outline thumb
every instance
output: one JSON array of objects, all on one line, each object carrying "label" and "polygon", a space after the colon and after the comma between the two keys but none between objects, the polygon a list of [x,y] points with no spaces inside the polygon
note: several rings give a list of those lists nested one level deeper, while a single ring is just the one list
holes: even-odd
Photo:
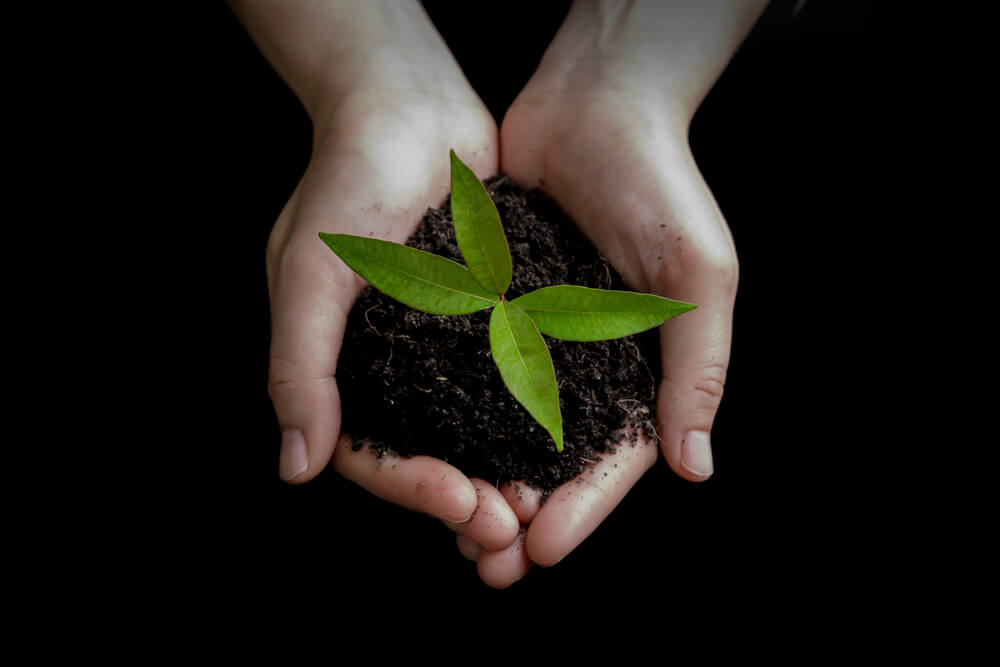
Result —
[{"label": "thumb", "polygon": [[354,276],[345,275],[328,256],[329,252],[317,236],[304,233],[291,234],[289,242],[268,249],[268,279],[271,304],[271,335],[268,388],[281,431],[280,477],[288,482],[301,483],[314,478],[330,461],[340,434],[341,404],[334,374],[346,327],[347,316],[357,292]]},{"label": "thumb", "polygon": [[660,332],[661,346],[662,380],[659,388],[657,414],[662,451],[669,465],[682,478],[692,481],[703,481],[712,475],[714,468],[711,444],[711,429],[722,398],[730,352],[734,300],[736,291],[737,271],[735,256],[726,259],[700,262],[698,268],[685,276],[684,283],[671,288],[679,299],[699,304],[697,308],[663,325]]}]

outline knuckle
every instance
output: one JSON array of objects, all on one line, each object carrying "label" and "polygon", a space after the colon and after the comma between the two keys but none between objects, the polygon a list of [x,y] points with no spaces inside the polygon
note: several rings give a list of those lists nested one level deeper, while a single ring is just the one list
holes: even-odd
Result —
[{"label": "knuckle", "polygon": [[739,278],[739,263],[734,251],[728,247],[708,248],[703,247],[687,249],[674,255],[674,261],[665,267],[666,273],[665,277],[668,284],[695,283],[714,285],[716,289],[724,290],[728,293],[735,293]]},{"label": "knuckle", "polygon": [[717,407],[723,396],[727,370],[723,364],[712,363],[699,368],[695,381],[692,387],[696,393],[705,398],[713,405]]},{"label": "knuckle", "polygon": [[692,267],[692,270],[705,279],[718,287],[735,289],[739,275],[739,268],[738,261],[734,253],[718,251],[705,253],[699,259],[698,267]]},{"label": "knuckle", "polygon": [[[299,234],[286,240],[269,240],[266,252],[266,265],[268,281],[273,297],[284,285],[300,293],[313,294],[305,290],[307,285],[309,290],[322,289],[325,294],[338,296],[341,300],[351,297],[361,290],[365,284],[364,280],[326,248],[318,239],[314,240],[312,236]],[[346,310],[336,298],[331,302],[342,310]]]},{"label": "knuckle", "polygon": [[735,254],[730,253],[721,257],[710,257],[707,261],[708,269],[715,277],[717,284],[730,290],[735,291],[739,278],[739,264]]},{"label": "knuckle", "polygon": [[267,384],[268,394],[273,402],[277,397],[294,392],[297,384],[295,379],[299,374],[297,365],[286,359],[275,357],[270,360],[268,372],[268,380]]}]

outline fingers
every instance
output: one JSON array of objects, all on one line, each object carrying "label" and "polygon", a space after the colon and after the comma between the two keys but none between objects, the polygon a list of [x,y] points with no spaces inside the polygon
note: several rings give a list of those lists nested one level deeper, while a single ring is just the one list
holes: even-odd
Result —
[{"label": "fingers", "polygon": [[[485,485],[479,489],[481,507],[496,507],[503,503],[522,525],[515,538],[502,548],[486,547],[477,540],[483,529],[475,524],[479,509],[468,524],[452,528],[459,532],[456,543],[461,555],[477,563],[477,570],[484,583],[495,588],[506,588],[525,576],[536,563],[545,566],[554,565],[579,546],[611,512],[645,472],[655,464],[658,456],[656,445],[641,438],[635,446],[621,445],[616,453],[609,455],[578,478],[556,489],[545,504],[541,505],[541,492],[521,484],[505,484],[499,492],[491,486]],[[507,517],[502,540],[498,539],[494,544],[502,542],[510,536]]]},{"label": "fingers", "polygon": [[525,576],[534,565],[529,556],[524,544],[526,531],[522,527],[517,534],[515,540],[502,550],[489,552],[485,551],[481,552],[477,561],[477,571],[482,581],[492,588],[504,589],[508,587]]},{"label": "fingers", "polygon": [[507,547],[517,537],[520,521],[501,493],[491,484],[480,479],[471,479],[477,495],[477,504],[474,512],[469,520],[458,524],[451,523],[450,527],[454,530],[488,551],[496,551]]},{"label": "fingers", "polygon": [[486,551],[467,536],[457,535],[457,545],[460,553],[468,559],[477,563],[477,572],[484,583],[493,588],[501,589],[509,587],[524,577],[535,564],[528,558],[524,543],[525,529],[521,527],[514,542],[499,551],[490,552]]},{"label": "fingers", "polygon": [[[504,484],[499,491],[501,495],[520,525],[513,539],[501,549],[492,551],[480,549],[476,552],[477,572],[483,582],[492,588],[505,589],[524,577],[534,566],[524,545],[527,526],[533,521],[541,506],[541,492],[531,487],[516,482]],[[463,544],[459,542],[459,550],[463,551]]]},{"label": "fingers", "polygon": [[615,454],[606,456],[581,476],[559,487],[539,510],[528,528],[525,538],[525,549],[530,560],[542,566],[550,566],[560,561],[587,538],[618,504],[644,473],[654,465],[658,456],[656,445],[641,438],[635,446],[621,445]]},{"label": "fingers", "polygon": [[378,497],[406,508],[442,519],[455,532],[458,549],[467,559],[476,561],[480,579],[493,588],[506,588],[524,576],[532,566],[524,548],[524,529],[520,527],[518,518],[498,489],[483,480],[470,480],[452,466],[437,459],[421,456],[404,459],[393,455],[378,458],[363,449],[355,452],[348,437],[344,436],[333,453],[333,466],[337,472]]},{"label": "fingers", "polygon": [[699,304],[698,308],[664,324],[660,330],[662,377],[658,392],[657,418],[662,450],[669,465],[682,478],[692,481],[707,480],[714,472],[711,438],[712,426],[722,398],[730,352],[737,268],[735,256],[720,255],[718,259],[704,259],[669,288],[675,298]]},{"label": "fingers", "polygon": [[328,253],[321,242],[309,243],[302,233],[282,248],[269,247],[268,270],[271,296],[272,324],[268,386],[282,435],[279,474],[286,481],[299,484],[315,477],[329,461],[340,433],[341,413],[339,394],[334,375],[346,325],[347,315],[356,293],[356,285],[350,277],[340,274],[324,253]]},{"label": "fingers", "polygon": [[[506,588],[522,578],[533,566],[524,547],[525,530],[520,524],[520,518],[511,507],[507,499],[507,493],[502,493],[491,484],[479,479],[472,479],[478,498],[478,505],[471,519],[461,524],[449,524],[458,533],[456,543],[463,556],[477,562],[477,571],[482,581],[492,588]],[[524,511],[531,502],[519,502],[518,504]],[[525,492],[521,498],[530,496]],[[504,489],[512,488],[509,484]]]},{"label": "fingers", "polygon": [[482,549],[473,539],[459,533],[456,537],[456,544],[461,554],[470,561],[476,562],[478,559]]},{"label": "fingers", "polygon": [[530,524],[536,515],[541,506],[541,491],[517,482],[505,483],[501,488],[501,493],[509,506],[522,524]]},{"label": "fingers", "polygon": [[[364,448],[355,452],[348,437],[344,435],[334,451],[333,466],[338,473],[380,498],[406,508],[457,524],[470,522],[477,508],[478,500],[476,489],[470,480],[454,467],[440,460],[424,456],[406,458],[390,455],[378,458]],[[493,526],[487,532],[494,536],[502,532]]]}]

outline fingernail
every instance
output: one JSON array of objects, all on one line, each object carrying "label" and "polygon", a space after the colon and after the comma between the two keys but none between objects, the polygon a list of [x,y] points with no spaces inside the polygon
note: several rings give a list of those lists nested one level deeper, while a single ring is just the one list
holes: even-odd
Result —
[{"label": "fingernail", "polygon": [[697,475],[707,477],[712,475],[714,470],[709,433],[702,431],[689,431],[682,442],[680,462],[685,469]]},{"label": "fingernail", "polygon": [[302,432],[298,430],[283,432],[279,465],[279,477],[285,481],[291,481],[307,470],[308,462],[306,443]]},{"label": "fingernail", "polygon": [[[466,523],[471,520],[478,510],[480,501],[480,495],[478,489],[473,486],[470,491],[474,495],[475,503],[473,511],[466,517],[459,519],[451,519],[447,517],[442,517],[443,520],[452,525],[460,525]],[[470,489],[468,488],[464,490],[467,495],[467,499],[471,500],[468,494]]]}]

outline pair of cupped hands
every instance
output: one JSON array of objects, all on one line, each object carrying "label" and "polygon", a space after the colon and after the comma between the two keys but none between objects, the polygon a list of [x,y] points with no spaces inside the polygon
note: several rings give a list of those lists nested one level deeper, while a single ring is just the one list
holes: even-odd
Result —
[{"label": "pair of cupped hands", "polygon": [[[492,587],[507,587],[536,565],[551,566],[569,554],[607,517],[638,479],[657,462],[659,451],[679,477],[698,483],[714,473],[709,433],[722,395],[728,361],[737,274],[736,255],[728,228],[690,153],[687,137],[691,106],[665,104],[626,79],[612,78],[596,60],[571,63],[554,55],[555,45],[507,112],[499,128],[447,51],[434,68],[382,63],[313,116],[315,135],[311,162],[273,229],[266,253],[272,314],[269,389],[282,433],[279,475],[293,485],[310,481],[330,463],[338,473],[387,501],[436,517],[457,534],[458,550],[476,563],[481,580]],[[656,416],[659,441],[621,447],[579,478],[556,490],[544,505],[530,487],[470,479],[446,462],[422,456],[380,465],[368,450],[353,451],[349,435],[341,432],[341,406],[335,372],[349,311],[364,282],[321,243],[318,232],[356,234],[405,243],[426,210],[442,204],[450,189],[450,148],[482,179],[501,171],[528,187],[537,187],[554,199],[634,289],[697,304],[699,308],[660,326],[662,369]]]}]

